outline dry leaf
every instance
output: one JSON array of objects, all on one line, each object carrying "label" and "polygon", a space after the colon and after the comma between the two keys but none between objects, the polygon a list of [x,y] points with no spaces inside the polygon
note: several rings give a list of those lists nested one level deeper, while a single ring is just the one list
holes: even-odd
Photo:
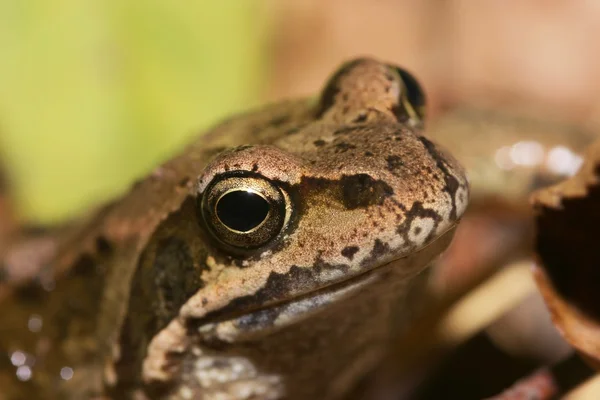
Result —
[{"label": "dry leaf", "polygon": [[600,248],[598,239],[600,238],[600,140],[591,146],[587,152],[585,162],[579,172],[572,178],[550,188],[536,192],[532,198],[536,214],[537,235],[536,248],[538,262],[534,270],[534,275],[540,290],[552,315],[555,324],[568,342],[590,360],[596,367],[600,367]]}]

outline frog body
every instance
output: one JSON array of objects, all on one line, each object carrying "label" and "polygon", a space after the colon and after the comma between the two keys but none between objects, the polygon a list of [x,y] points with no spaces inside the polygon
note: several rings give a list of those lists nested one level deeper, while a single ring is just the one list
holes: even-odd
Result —
[{"label": "frog body", "polygon": [[[406,297],[420,281],[429,263],[447,247],[468,201],[468,186],[462,166],[421,133],[423,97],[413,77],[402,69],[369,59],[357,59],[341,67],[329,80],[317,101],[309,99],[281,103],[223,122],[133,187],[130,193],[90,217],[63,230],[54,241],[54,250],[42,259],[36,281],[14,288],[9,274],[0,292],[7,313],[0,323],[11,328],[0,333],[0,342],[10,352],[20,351],[36,358],[32,379],[15,386],[20,393],[77,398],[99,396],[148,398],[257,399],[339,398],[381,358],[391,334],[406,323],[396,310],[406,307]],[[23,317],[40,314],[48,329],[22,334]],[[68,380],[59,377],[66,366],[74,372]]]}]

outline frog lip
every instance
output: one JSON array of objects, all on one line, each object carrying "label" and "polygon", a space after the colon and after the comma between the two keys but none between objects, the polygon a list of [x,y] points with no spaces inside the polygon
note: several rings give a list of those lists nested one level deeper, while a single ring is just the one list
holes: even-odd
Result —
[{"label": "frog lip", "polygon": [[359,291],[371,283],[376,281],[382,268],[392,263],[387,263],[373,269],[352,277],[343,281],[334,283],[294,297],[280,303],[268,305],[251,312],[244,313],[245,316],[250,316],[257,313],[263,312],[272,313],[277,310],[281,313],[287,310],[294,309],[293,314],[288,313],[287,318],[294,321],[316,312],[340,299],[353,294]]},{"label": "frog lip", "polygon": [[[237,298],[221,308],[208,313],[198,318],[192,318],[195,327],[208,323],[216,323],[224,321],[249,319],[270,313],[271,317],[278,314],[275,310],[281,310],[301,304],[307,305],[304,310],[300,306],[294,320],[299,319],[344,296],[354,293],[377,279],[390,268],[406,272],[406,278],[416,275],[428,266],[433,256],[423,259],[421,254],[439,254],[450,243],[440,239],[453,237],[447,234],[456,227],[456,222],[443,233],[422,247],[414,248],[409,252],[389,253],[374,260],[368,266],[364,266],[352,273],[345,272],[348,276],[335,278],[326,283],[294,292],[284,292],[288,295],[272,296],[269,290],[261,294],[256,293],[242,298]],[[292,282],[299,280],[300,276],[294,276],[293,267],[283,277],[291,277]],[[278,282],[274,284],[276,290],[281,290],[287,282]],[[442,244],[442,248],[433,249],[430,253],[425,249]],[[298,270],[311,271],[311,268],[294,267]],[[259,301],[265,297],[273,297],[270,301]],[[399,275],[397,279],[403,279]],[[325,299],[330,299],[329,303]]]},{"label": "frog lip", "polygon": [[342,298],[351,295],[377,279],[381,269],[393,263],[396,259],[375,266],[368,270],[340,281],[335,282],[300,293],[288,298],[257,306],[238,310],[230,310],[226,307],[208,314],[199,320],[195,320],[195,326],[203,325],[207,323],[217,323],[227,321],[237,321],[237,325],[246,331],[257,330],[274,327],[273,323],[280,315],[286,314],[287,323],[278,323],[277,325],[282,327],[299,320],[324,308]]},{"label": "frog lip", "polygon": [[[418,248],[414,248],[409,253],[403,252],[380,258],[379,262],[375,262],[370,266],[365,268],[360,272],[343,279],[331,282],[322,286],[296,294],[280,301],[267,304],[248,310],[241,310],[238,315],[244,315],[292,306],[302,302],[314,304],[317,299],[330,298],[329,303],[323,301],[320,305],[324,306],[344,296],[353,294],[385,276],[387,271],[393,269],[397,271],[406,267],[406,279],[416,276],[429,266],[433,258],[426,255],[426,260],[421,258],[423,254],[440,254],[449,244],[458,220],[437,237],[428,243]],[[315,311],[320,307],[316,307],[303,314]],[[433,253],[427,253],[429,248]],[[400,275],[396,279],[402,279]]]},{"label": "frog lip", "polygon": [[[229,304],[222,308],[209,313],[194,322],[195,327],[207,323],[216,323],[225,321],[264,318],[265,314],[277,315],[279,311],[297,307],[297,311],[291,321],[296,321],[321,309],[341,298],[354,294],[377,280],[389,268],[398,268],[397,263],[410,258],[424,249],[427,245],[406,254],[405,252],[382,258],[378,262],[374,262],[368,267],[363,267],[360,272],[354,273],[343,279],[330,281],[329,283],[296,293],[292,295],[265,303],[242,306],[238,308],[239,304]],[[407,273],[407,276],[417,274],[421,269]],[[438,241],[435,239],[431,244]]]}]

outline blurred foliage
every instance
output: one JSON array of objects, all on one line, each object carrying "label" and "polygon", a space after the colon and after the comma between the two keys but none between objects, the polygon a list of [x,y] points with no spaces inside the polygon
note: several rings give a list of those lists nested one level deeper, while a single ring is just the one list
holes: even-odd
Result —
[{"label": "blurred foliage", "polygon": [[75,214],[126,189],[133,179],[142,176],[155,165],[172,154],[201,129],[230,113],[250,106],[257,101],[263,79],[264,47],[267,17],[259,1],[213,2],[206,0],[181,2],[116,0],[98,1],[0,0],[0,149],[13,179],[16,197],[22,213],[28,218],[45,221],[53,221]]}]

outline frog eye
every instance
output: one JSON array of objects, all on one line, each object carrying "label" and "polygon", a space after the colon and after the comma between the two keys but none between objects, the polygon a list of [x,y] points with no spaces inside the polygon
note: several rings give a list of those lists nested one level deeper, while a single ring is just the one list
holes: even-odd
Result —
[{"label": "frog eye", "polygon": [[243,173],[234,171],[217,177],[209,185],[200,198],[199,206],[202,219],[214,237],[222,243],[241,249],[250,249],[264,246],[274,239],[281,231],[286,221],[286,205],[289,201],[287,195],[274,184],[263,178],[255,176],[243,176]]},{"label": "frog eye", "polygon": [[425,112],[425,106],[426,100],[424,92],[421,86],[415,77],[410,73],[402,68],[396,67],[397,72],[401,78],[405,88],[404,98],[402,100],[404,107],[411,118],[412,119],[418,119],[419,121],[423,121]]}]

